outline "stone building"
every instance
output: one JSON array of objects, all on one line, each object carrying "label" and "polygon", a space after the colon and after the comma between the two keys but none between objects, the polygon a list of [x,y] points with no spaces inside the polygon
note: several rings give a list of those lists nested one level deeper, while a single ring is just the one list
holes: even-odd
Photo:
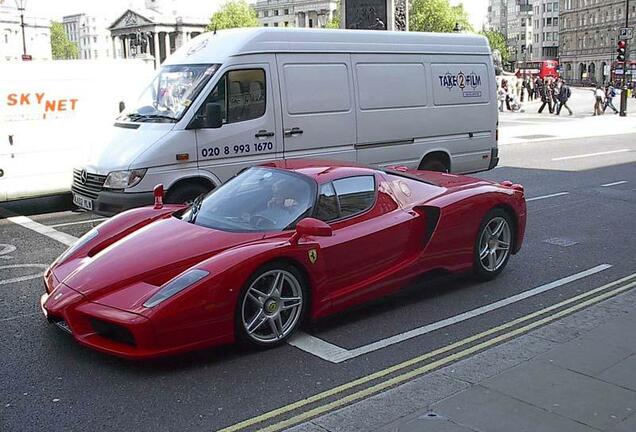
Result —
[{"label": "stone building", "polygon": [[324,27],[333,17],[338,7],[337,1],[333,0],[258,0],[254,5],[259,21],[263,26],[278,27],[297,27],[320,28]]},{"label": "stone building", "polygon": [[[560,36],[559,59],[562,69],[562,76],[574,82],[588,82],[599,83],[606,82],[610,79],[609,70],[616,59],[616,53],[618,33],[620,28],[625,26],[626,0],[560,0]],[[629,7],[630,27],[636,27],[636,1],[632,1]],[[636,39],[632,39],[628,45],[629,53],[629,59],[636,62]],[[636,69],[632,75],[632,79],[636,78]]]},{"label": "stone building", "polygon": [[[20,14],[13,1],[7,2],[0,0],[0,62],[5,61],[13,61],[22,59],[23,51],[23,43]],[[51,47],[50,28],[51,23],[49,19],[32,15],[31,11],[26,10],[24,15],[25,29],[25,44],[27,54],[31,56],[33,60],[50,60],[52,57]]]},{"label": "stone building", "polygon": [[178,15],[179,11],[175,6],[175,1],[145,0],[146,8],[142,10],[128,9],[109,26],[113,49],[117,54],[117,58],[124,58],[153,57],[157,67],[172,53],[190,39],[206,31],[206,27],[209,22],[209,16],[203,16],[195,18]]},{"label": "stone building", "polygon": [[69,40],[78,47],[78,59],[94,59],[115,58],[114,48],[111,40],[111,36],[107,28],[110,23],[106,18],[89,15],[82,13],[63,17],[63,25]]},{"label": "stone building", "polygon": [[501,33],[507,37],[507,16],[508,0],[489,0],[488,10],[487,15],[487,22],[489,30],[497,31]]},{"label": "stone building", "polygon": [[532,60],[550,60],[558,58],[559,36],[559,0],[533,0],[533,39],[531,47],[532,55]]},{"label": "stone building", "polygon": [[507,31],[506,35],[507,39],[507,44],[509,48],[511,60],[517,62],[524,61],[528,61],[532,59],[531,53],[529,47],[533,39],[533,29],[532,24],[533,10],[531,0],[508,0],[507,11]]}]

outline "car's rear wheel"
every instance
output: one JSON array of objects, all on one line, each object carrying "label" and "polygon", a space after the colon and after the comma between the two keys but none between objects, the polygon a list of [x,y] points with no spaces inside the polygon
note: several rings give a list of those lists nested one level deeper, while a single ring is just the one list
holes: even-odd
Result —
[{"label": "car's rear wheel", "polygon": [[251,345],[262,347],[272,347],[280,344],[288,338],[296,329],[302,321],[305,311],[308,297],[306,284],[302,275],[297,269],[284,263],[275,263],[267,265],[256,271],[248,281],[242,291],[237,305],[236,318],[236,325],[237,335],[240,340]]},{"label": "car's rear wheel", "polygon": [[490,211],[484,218],[482,222],[475,242],[474,253],[474,272],[477,277],[482,280],[490,280],[497,276],[505,267],[509,259],[513,244],[513,226],[512,221],[508,213],[503,210],[498,208]]}]

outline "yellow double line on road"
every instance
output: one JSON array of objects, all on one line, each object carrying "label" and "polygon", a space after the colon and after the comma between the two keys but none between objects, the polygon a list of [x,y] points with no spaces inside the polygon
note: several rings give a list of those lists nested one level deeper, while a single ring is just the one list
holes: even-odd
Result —
[{"label": "yellow double line on road", "polygon": [[636,273],[625,277],[548,307],[503,324],[446,346],[371,374],[349,382],[331,389],[222,429],[220,432],[235,432],[268,421],[306,406],[337,395],[346,391],[418,364],[445,353],[452,351],[479,340],[574,303],[574,305],[546,317],[481,342],[437,360],[324,404],[303,412],[262,429],[263,431],[272,432],[279,431],[375,394],[399,384],[425,374],[433,370],[510,339],[584,308],[636,287]]}]

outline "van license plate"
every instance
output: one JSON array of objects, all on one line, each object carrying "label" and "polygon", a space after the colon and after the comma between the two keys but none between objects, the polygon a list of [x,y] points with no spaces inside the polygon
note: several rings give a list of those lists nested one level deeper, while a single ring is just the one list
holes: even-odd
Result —
[{"label": "van license plate", "polygon": [[92,200],[88,198],[74,193],[73,196],[73,203],[78,206],[85,209],[89,210],[93,210],[93,205]]}]

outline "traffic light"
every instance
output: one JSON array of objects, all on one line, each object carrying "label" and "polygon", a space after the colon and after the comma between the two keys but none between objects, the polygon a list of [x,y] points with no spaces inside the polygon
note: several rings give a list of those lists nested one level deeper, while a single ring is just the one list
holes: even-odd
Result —
[{"label": "traffic light", "polygon": [[617,61],[620,62],[625,62],[626,46],[626,42],[623,40],[619,40],[618,43],[617,53],[618,53],[617,57]]}]

